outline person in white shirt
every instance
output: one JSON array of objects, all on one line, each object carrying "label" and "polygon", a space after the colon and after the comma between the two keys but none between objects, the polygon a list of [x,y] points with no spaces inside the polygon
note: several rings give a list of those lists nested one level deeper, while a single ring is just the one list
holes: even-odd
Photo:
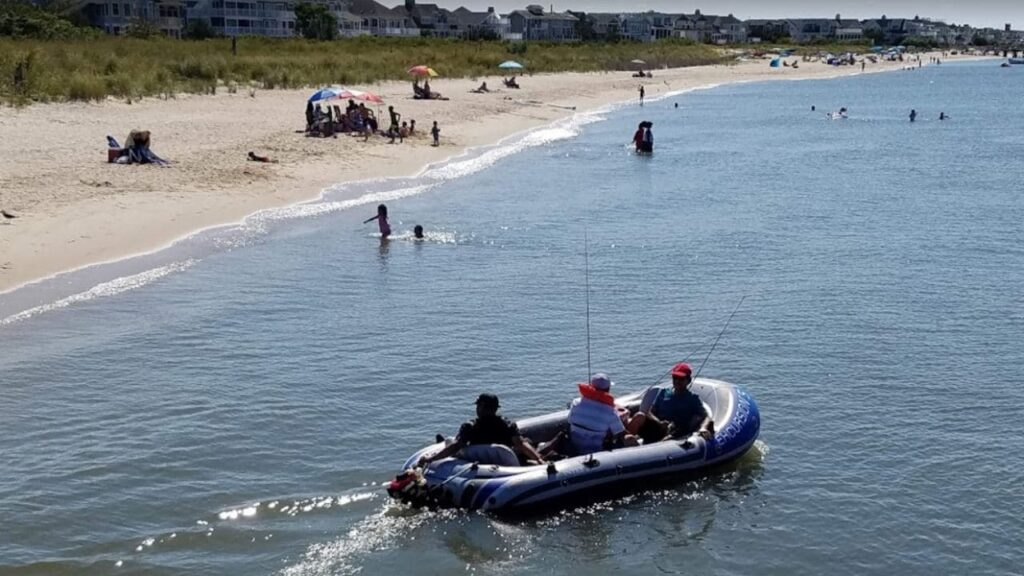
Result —
[{"label": "person in white shirt", "polygon": [[613,384],[606,374],[599,373],[594,375],[589,383],[578,384],[581,396],[572,402],[568,417],[570,441],[577,454],[586,454],[623,446],[634,446],[638,445],[636,436],[627,432],[627,427],[623,422],[623,416],[617,408],[610,390]]}]

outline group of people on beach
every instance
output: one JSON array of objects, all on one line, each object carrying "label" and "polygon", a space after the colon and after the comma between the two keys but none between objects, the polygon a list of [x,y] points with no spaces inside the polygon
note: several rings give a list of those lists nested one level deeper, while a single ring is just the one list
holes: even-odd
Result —
[{"label": "group of people on beach", "polygon": [[[327,105],[323,106],[319,103],[308,102],[306,109],[306,135],[328,137],[340,133],[348,133],[352,135],[362,135],[366,142],[371,135],[379,134],[390,139],[389,143],[403,143],[404,139],[416,135],[416,119],[401,120],[401,114],[396,111],[393,106],[388,106],[388,130],[381,130],[374,112],[362,102],[357,105],[351,98],[344,112],[338,105]],[[438,146],[440,130],[435,120],[431,129],[434,146]]]},{"label": "group of people on beach", "polygon": [[512,448],[522,464],[536,464],[568,457],[689,437],[695,433],[708,440],[715,434],[713,421],[704,404],[690,388],[693,378],[691,365],[681,361],[670,370],[672,385],[671,389],[652,388],[647,391],[652,397],[641,403],[641,408],[632,411],[616,403],[612,390],[614,383],[603,373],[594,374],[589,382],[578,384],[579,396],[571,402],[565,429],[557,432],[553,438],[535,445],[521,434],[515,422],[497,414],[501,403],[496,395],[489,393],[480,394],[476,401],[476,419],[463,424],[454,439],[439,452],[421,457],[417,466],[427,466],[436,461],[453,456],[470,447],[495,444]]},{"label": "group of people on beach", "polygon": [[416,78],[413,82],[413,95],[414,99],[437,100],[447,100],[448,98],[444,97],[438,92],[432,91],[429,83],[429,79],[424,79],[422,87],[419,83],[419,78]]}]

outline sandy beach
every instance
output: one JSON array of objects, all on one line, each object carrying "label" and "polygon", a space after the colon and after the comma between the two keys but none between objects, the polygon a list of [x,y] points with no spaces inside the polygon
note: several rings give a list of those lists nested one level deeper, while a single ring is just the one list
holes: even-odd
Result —
[{"label": "sandy beach", "polygon": [[[625,72],[581,74],[573,73],[520,77],[521,90],[504,89],[498,76],[481,79],[434,79],[432,88],[451,98],[446,101],[414,101],[407,81],[355,87],[378,93],[406,119],[416,119],[417,135],[398,145],[378,136],[366,141],[343,134],[335,138],[308,138],[303,135],[305,101],[313,90],[222,93],[210,96],[182,95],[170,100],[148,99],[139,102],[109,101],[98,104],[58,104],[0,109],[0,207],[18,217],[0,225],[0,293],[69,270],[159,249],[202,228],[235,222],[258,210],[315,199],[323,189],[337,183],[387,176],[413,176],[426,165],[578,112],[637,98],[637,88],[642,81],[649,99],[688,88],[739,81],[815,78],[861,73],[860,66],[834,67],[819,63],[801,63],[800,69],[770,68],[766,59],[732,65],[656,70],[653,78],[640,80]],[[152,150],[174,163],[169,167],[107,164],[105,135],[122,140],[132,128],[152,131]],[[902,69],[908,62],[868,64],[867,72]],[[434,120],[441,127],[441,147],[431,147],[429,129]],[[249,150],[279,161],[269,165],[245,161]],[[493,92],[481,95],[469,92],[484,79]]]}]

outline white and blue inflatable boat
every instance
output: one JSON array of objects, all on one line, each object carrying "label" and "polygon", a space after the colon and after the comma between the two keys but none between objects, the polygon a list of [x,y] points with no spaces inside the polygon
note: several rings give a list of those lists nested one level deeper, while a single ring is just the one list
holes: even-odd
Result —
[{"label": "white and blue inflatable boat", "polygon": [[[510,449],[502,446],[476,446],[465,449],[455,457],[435,462],[424,470],[414,468],[421,457],[441,450],[446,443],[439,442],[415,452],[405,463],[404,470],[387,488],[391,496],[418,506],[452,507],[501,513],[511,513],[563,508],[570,504],[597,501],[624,488],[657,478],[697,475],[710,468],[736,460],[751,448],[760,433],[760,415],[754,399],[741,388],[722,381],[698,378],[689,388],[702,399],[714,422],[715,435],[708,441],[696,434],[686,438],[600,452],[533,466],[521,466]],[[566,426],[568,410],[517,421],[521,434],[536,444],[550,439]],[[652,389],[617,399],[617,403],[635,412],[652,399],[656,390]]]}]

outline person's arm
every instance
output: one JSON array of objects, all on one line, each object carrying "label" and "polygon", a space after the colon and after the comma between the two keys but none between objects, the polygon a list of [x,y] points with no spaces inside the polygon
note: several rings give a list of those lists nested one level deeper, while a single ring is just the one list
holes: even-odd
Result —
[{"label": "person's arm", "polygon": [[520,435],[513,436],[513,443],[515,447],[525,455],[529,460],[533,460],[539,462],[544,462],[543,456],[534,448],[530,442],[526,440]]},{"label": "person's arm", "polygon": [[705,415],[704,419],[702,421],[698,430],[699,435],[706,440],[712,439],[714,435],[714,429],[713,420],[709,416]]},{"label": "person's arm", "polygon": [[375,216],[363,221],[364,224],[378,219],[380,215],[376,215],[378,216]]},{"label": "person's arm", "polygon": [[455,454],[462,449],[466,445],[460,440],[456,438],[456,441],[446,447],[436,454],[421,457],[417,464],[419,466],[428,465],[434,461],[440,460],[446,458]]},{"label": "person's arm", "polygon": [[714,429],[713,420],[702,402],[700,405],[701,408],[699,416],[701,419],[700,423],[697,429],[699,435],[706,440],[710,440],[714,435]]}]

